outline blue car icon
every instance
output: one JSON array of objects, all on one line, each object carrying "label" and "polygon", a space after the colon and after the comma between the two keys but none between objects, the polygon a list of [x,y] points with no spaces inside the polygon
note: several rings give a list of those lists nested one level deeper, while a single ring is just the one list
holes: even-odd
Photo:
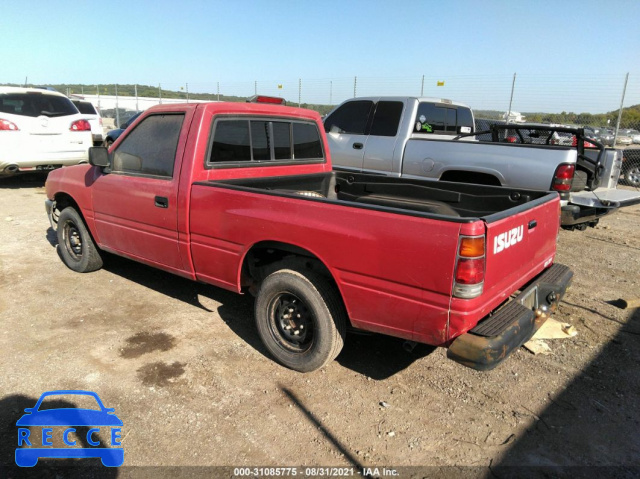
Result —
[{"label": "blue car icon", "polygon": [[[123,423],[114,413],[114,408],[106,408],[96,393],[90,391],[74,390],[60,390],[43,393],[33,408],[25,408],[25,414],[17,421],[18,431],[18,447],[15,452],[15,460],[17,465],[23,467],[32,467],[36,465],[39,458],[100,458],[104,466],[111,467],[117,467],[122,465],[124,461],[124,452],[120,442],[120,434]],[[52,408],[39,410],[45,398],[60,395],[80,395],[89,396],[95,399],[99,409],[70,408]],[[71,440],[70,435],[77,432],[75,427],[89,428],[86,433],[86,441],[88,445],[100,447],[75,447],[76,441]],[[53,427],[66,426],[62,438],[66,447],[62,448],[46,447],[53,446],[52,440]],[[95,437],[100,431],[100,427],[110,428],[111,447],[104,447]],[[42,444],[36,444],[32,447],[30,436],[33,427],[42,427]]]}]

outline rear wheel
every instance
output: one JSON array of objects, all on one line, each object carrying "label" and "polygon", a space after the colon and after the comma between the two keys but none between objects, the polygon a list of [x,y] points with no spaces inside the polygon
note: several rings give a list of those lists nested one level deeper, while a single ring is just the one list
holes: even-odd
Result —
[{"label": "rear wheel", "polygon": [[309,270],[281,269],[269,275],[260,285],[255,304],[255,314],[258,331],[263,343],[272,355],[282,364],[292,369],[302,372],[309,372],[319,369],[334,359],[342,349],[346,332],[346,313],[337,289],[326,277]]},{"label": "rear wheel", "polygon": [[100,269],[103,263],[100,253],[93,240],[82,218],[75,208],[71,207],[67,207],[60,214],[58,219],[57,230],[58,241],[60,256],[66,266],[75,271],[81,273],[94,271]]}]

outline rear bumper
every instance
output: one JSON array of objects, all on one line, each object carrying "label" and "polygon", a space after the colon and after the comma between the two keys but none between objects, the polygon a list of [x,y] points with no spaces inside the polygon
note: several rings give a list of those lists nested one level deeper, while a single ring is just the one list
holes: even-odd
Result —
[{"label": "rear bumper", "polygon": [[617,207],[600,207],[569,204],[561,208],[561,224],[563,227],[572,226],[594,222],[618,209]]},{"label": "rear bumper", "polygon": [[449,347],[447,355],[450,359],[477,370],[491,370],[503,361],[514,351],[531,338],[540,326],[544,323],[551,312],[555,310],[572,281],[573,273],[567,266],[556,264],[535,278],[519,295],[486,318],[479,322],[477,326],[470,331],[456,338]]},{"label": "rear bumper", "polygon": [[88,148],[87,150],[72,152],[65,152],[61,154],[47,154],[37,158],[4,159],[0,163],[0,176],[6,176],[22,172],[29,172],[41,170],[47,171],[64,166],[69,166],[88,162]]}]

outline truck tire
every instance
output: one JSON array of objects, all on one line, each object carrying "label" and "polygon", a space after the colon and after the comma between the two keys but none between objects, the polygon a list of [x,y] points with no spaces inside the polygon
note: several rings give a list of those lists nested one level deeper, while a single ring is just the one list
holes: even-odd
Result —
[{"label": "truck tire", "polygon": [[100,253],[93,240],[83,220],[80,215],[74,207],[66,207],[59,215],[57,231],[58,243],[58,250],[63,261],[67,267],[77,272],[84,273],[94,271],[100,269],[103,263]]},{"label": "truck tire", "polygon": [[258,332],[265,346],[276,360],[285,366],[300,372],[310,372],[318,369],[335,359],[343,347],[346,331],[347,315],[336,287],[325,277],[310,270],[280,269],[267,276],[260,286],[255,303],[255,315]]}]

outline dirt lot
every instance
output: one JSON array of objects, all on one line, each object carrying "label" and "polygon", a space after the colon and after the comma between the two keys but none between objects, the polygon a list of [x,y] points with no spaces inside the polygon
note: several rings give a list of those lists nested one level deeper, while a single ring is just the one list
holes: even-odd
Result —
[{"label": "dirt lot", "polygon": [[[124,466],[331,466],[397,468],[401,475],[472,475],[506,477],[515,472],[503,466],[607,466],[598,470],[552,469],[553,473],[587,471],[632,477],[640,472],[640,310],[619,309],[614,300],[640,297],[640,207],[632,207],[607,218],[594,230],[560,233],[558,261],[573,267],[575,281],[555,318],[573,324],[579,333],[575,338],[548,341],[553,354],[535,356],[522,348],[497,370],[479,373],[447,360],[444,350],[421,347],[408,354],[401,347],[401,341],[381,336],[348,335],[346,348],[336,361],[320,371],[304,375],[283,368],[270,359],[260,342],[252,321],[252,299],[201,285],[118,258],[109,257],[105,269],[84,276],[67,269],[57,256],[55,236],[45,216],[43,180],[16,178],[0,180],[0,245],[0,465],[0,476],[23,473],[12,468],[17,433],[16,422],[25,407],[33,407],[41,392],[58,389],[94,390],[123,422]],[[102,470],[112,475],[181,475],[186,469],[149,469],[127,467],[121,470]],[[33,471],[48,475],[63,463],[43,459]],[[211,474],[219,469],[187,469]]]}]

